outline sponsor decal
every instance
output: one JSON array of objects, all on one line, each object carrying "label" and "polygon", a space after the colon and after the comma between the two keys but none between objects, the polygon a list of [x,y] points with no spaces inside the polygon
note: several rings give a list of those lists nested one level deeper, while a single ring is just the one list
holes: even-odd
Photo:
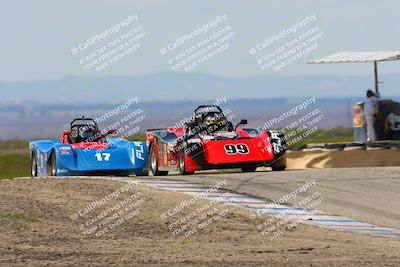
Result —
[{"label": "sponsor decal", "polygon": [[61,155],[71,155],[72,153],[71,147],[59,147],[58,149],[58,153]]}]

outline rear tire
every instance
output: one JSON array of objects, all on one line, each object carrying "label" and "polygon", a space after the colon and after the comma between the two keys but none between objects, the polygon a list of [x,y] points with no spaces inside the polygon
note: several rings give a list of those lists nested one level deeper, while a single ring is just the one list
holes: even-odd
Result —
[{"label": "rear tire", "polygon": [[286,168],[286,166],[281,166],[283,167],[272,167],[272,171],[284,171]]},{"label": "rear tire", "polygon": [[56,157],[55,152],[54,150],[51,156],[50,163],[51,170],[50,171],[50,175],[53,176],[57,176],[57,170]]},{"label": "rear tire", "polygon": [[257,168],[258,167],[244,167],[240,169],[243,171],[241,172],[255,172]]},{"label": "rear tire", "polygon": [[152,145],[150,151],[150,166],[151,172],[152,172],[154,176],[164,176],[168,174],[168,171],[159,171],[158,168],[158,162],[156,150],[154,145]]},{"label": "rear tire", "polygon": [[123,177],[128,177],[130,175],[129,171],[120,171],[115,173],[114,172],[114,176]]},{"label": "rear tire", "polygon": [[271,165],[272,171],[282,171],[286,169],[286,155],[284,155],[282,156]]},{"label": "rear tire", "polygon": [[181,149],[179,152],[179,167],[178,165],[179,173],[182,175],[190,175],[194,174],[194,172],[190,172],[186,171],[186,164],[185,157],[185,153],[184,149]]},{"label": "rear tire", "polygon": [[148,176],[149,174],[149,170],[142,170],[140,171],[136,171],[135,174],[137,176]]},{"label": "rear tire", "polygon": [[31,177],[34,178],[38,176],[37,169],[37,161],[35,153],[32,153],[31,160]]}]

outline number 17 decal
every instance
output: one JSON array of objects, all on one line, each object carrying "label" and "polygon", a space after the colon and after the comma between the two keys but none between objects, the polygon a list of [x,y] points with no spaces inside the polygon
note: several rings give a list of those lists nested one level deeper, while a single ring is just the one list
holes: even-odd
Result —
[{"label": "number 17 decal", "polygon": [[96,153],[95,156],[98,162],[99,161],[103,161],[104,158],[104,161],[109,161],[111,154],[112,153]]},{"label": "number 17 decal", "polygon": [[232,144],[228,144],[224,146],[224,147],[226,154],[230,155],[241,154],[247,154],[249,153],[249,149],[247,145],[245,144],[235,144],[237,145]]}]

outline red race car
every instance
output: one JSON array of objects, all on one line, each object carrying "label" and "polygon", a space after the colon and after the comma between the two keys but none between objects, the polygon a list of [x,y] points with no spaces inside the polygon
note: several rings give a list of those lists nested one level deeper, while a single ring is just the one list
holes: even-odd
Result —
[{"label": "red race car", "polygon": [[284,137],[282,133],[278,131],[260,131],[254,128],[238,127],[247,124],[247,120],[241,120],[239,124],[234,127],[232,123],[227,119],[220,107],[213,105],[204,105],[196,108],[194,115],[189,122],[185,124],[183,128],[174,128],[150,129],[146,131],[147,146],[149,153],[150,168],[153,174],[157,176],[162,175],[167,175],[169,171],[179,170],[180,174],[185,175],[193,174],[196,171],[214,169],[241,168],[243,172],[251,172],[255,171],[257,167],[264,166],[270,167],[274,170],[284,170],[286,167],[286,145]]}]

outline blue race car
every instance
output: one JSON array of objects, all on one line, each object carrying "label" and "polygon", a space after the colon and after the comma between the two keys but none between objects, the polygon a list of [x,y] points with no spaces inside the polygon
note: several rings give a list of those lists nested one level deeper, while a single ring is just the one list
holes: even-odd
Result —
[{"label": "blue race car", "polygon": [[106,134],[102,134],[98,127],[97,123],[92,119],[84,117],[71,121],[70,130],[64,130],[60,140],[39,140],[29,142],[29,148],[31,163],[31,177],[44,176],[98,175],[117,175],[126,176],[133,174],[144,176],[148,176],[148,170],[146,165],[147,159],[147,151],[145,143],[136,141],[132,142],[119,138],[111,138],[110,136],[115,135],[116,130],[109,130]]}]

